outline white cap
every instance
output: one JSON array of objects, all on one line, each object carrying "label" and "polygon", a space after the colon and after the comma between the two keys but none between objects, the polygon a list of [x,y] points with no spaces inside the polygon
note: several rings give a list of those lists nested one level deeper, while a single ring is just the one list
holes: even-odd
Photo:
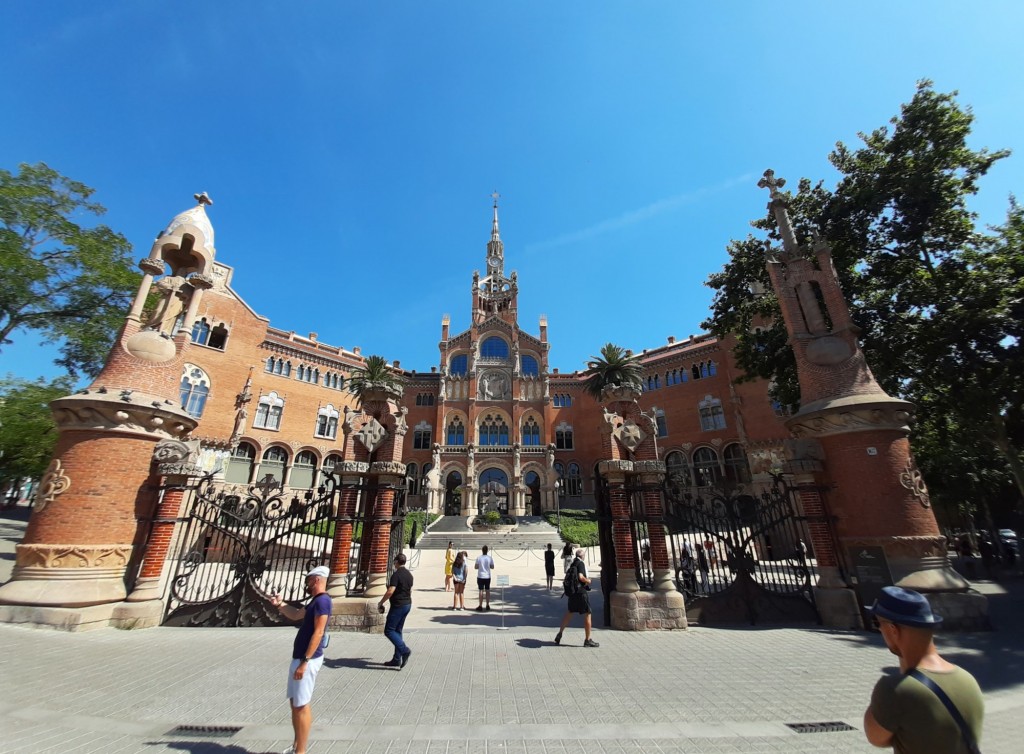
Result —
[{"label": "white cap", "polygon": [[309,571],[306,578],[313,577],[321,577],[325,579],[329,578],[329,570],[327,566],[318,566]]}]

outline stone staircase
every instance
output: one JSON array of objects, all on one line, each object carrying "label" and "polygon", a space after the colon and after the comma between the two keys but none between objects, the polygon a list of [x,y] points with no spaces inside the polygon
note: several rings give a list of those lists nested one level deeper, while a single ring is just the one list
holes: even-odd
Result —
[{"label": "stone staircase", "polygon": [[435,522],[433,526],[417,540],[416,549],[445,550],[448,542],[452,541],[457,550],[465,550],[475,557],[485,544],[493,551],[510,550],[542,550],[550,543],[556,551],[562,547],[562,541],[556,529],[539,516],[526,516],[518,518],[516,531],[510,532],[474,532],[466,526],[466,518],[461,516],[445,516]]}]

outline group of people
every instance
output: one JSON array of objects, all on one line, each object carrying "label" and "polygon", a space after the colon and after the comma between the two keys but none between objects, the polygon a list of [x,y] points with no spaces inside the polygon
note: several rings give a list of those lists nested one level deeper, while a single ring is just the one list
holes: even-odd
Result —
[{"label": "group of people", "polygon": [[[876,683],[863,722],[865,735],[871,744],[909,754],[978,754],[985,706],[979,684],[970,673],[940,657],[933,636],[943,618],[933,612],[926,597],[914,591],[898,587],[885,587],[868,612],[872,615],[889,651],[899,658],[899,675],[884,676]],[[273,595],[271,602],[285,618],[300,623],[293,645],[286,692],[289,703],[294,735],[293,743],[283,754],[306,754],[312,720],[310,704],[316,678],[323,664],[332,601],[325,591],[329,572],[326,566],[317,566],[306,575],[306,590],[311,598],[304,608],[285,604],[280,595]],[[383,664],[400,670],[408,665],[411,653],[401,634],[411,608],[413,577],[406,567],[406,555],[400,554],[394,558],[394,570],[385,593],[377,604],[382,613],[390,602],[384,633],[395,649],[391,660]],[[584,615],[585,647],[599,647],[591,637],[592,617],[588,594],[592,583],[585,565],[583,548],[572,551],[565,569],[564,590],[570,601],[553,642],[559,646],[574,613]],[[485,545],[476,563],[481,588],[481,610],[489,608],[489,580],[495,564]],[[457,594],[460,575],[464,589],[466,566],[465,552],[454,553],[450,570]],[[550,543],[545,551],[545,567],[549,588],[553,580],[554,552]],[[488,608],[482,608],[486,594]],[[446,576],[450,574],[446,556]]]},{"label": "group of people", "polygon": [[[453,546],[453,542],[449,540],[445,555],[445,591],[454,591],[452,610],[465,611],[464,596],[465,588],[468,578],[468,552],[464,550],[456,552]],[[479,612],[490,610],[490,592],[492,572],[495,568],[494,558],[489,554],[489,547],[484,545],[480,556],[476,558],[474,565],[477,577],[478,595],[478,605],[476,609]]]}]

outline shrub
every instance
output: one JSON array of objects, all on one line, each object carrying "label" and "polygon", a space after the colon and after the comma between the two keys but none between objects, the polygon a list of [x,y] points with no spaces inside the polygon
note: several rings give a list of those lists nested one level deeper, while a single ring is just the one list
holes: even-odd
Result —
[{"label": "shrub", "polygon": [[[596,511],[592,509],[562,509],[560,512],[562,540],[586,547],[598,545],[598,525]],[[555,526],[559,520],[555,512],[545,512],[544,517],[550,525]]]}]

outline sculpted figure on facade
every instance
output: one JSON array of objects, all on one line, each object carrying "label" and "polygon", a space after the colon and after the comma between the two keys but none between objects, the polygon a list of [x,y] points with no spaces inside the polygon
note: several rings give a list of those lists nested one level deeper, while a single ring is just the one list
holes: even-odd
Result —
[{"label": "sculpted figure on facade", "polygon": [[552,443],[547,446],[546,455],[546,459],[547,467],[549,470],[554,468],[555,456],[555,445]]},{"label": "sculpted figure on facade", "polygon": [[147,323],[148,327],[170,335],[174,334],[172,330],[178,318],[186,308],[188,295],[184,288],[188,281],[182,276],[167,276],[156,282],[154,286],[161,295],[161,300]]}]

